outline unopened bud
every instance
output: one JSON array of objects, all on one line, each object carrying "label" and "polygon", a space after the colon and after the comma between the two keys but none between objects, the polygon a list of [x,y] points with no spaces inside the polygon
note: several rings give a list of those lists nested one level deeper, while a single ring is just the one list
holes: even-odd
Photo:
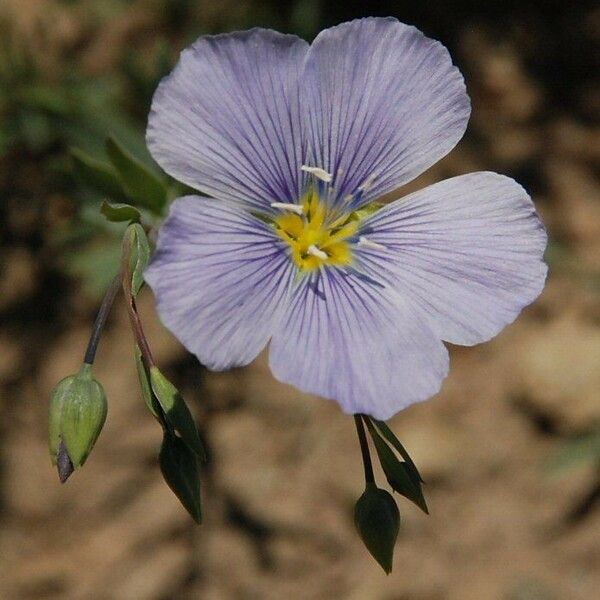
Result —
[{"label": "unopened bud", "polygon": [[392,570],[394,547],[399,530],[400,522],[400,515],[395,500],[387,491],[377,488],[374,483],[369,483],[355,506],[354,516],[357,529],[365,545],[371,554],[388,575]]},{"label": "unopened bud", "polygon": [[84,363],[79,372],[64,379],[58,384],[53,392],[50,404],[49,431],[49,448],[53,464],[65,464],[67,457],[73,467],[77,468],[84,464],[98,437],[106,419],[107,407],[106,397],[103,389],[99,382],[92,377],[91,365]]}]

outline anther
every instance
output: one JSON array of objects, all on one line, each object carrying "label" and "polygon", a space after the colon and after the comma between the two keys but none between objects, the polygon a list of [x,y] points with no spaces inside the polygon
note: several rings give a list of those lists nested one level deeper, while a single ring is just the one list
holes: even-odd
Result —
[{"label": "anther", "polygon": [[280,203],[276,202],[270,204],[271,207],[282,210],[287,210],[295,213],[299,215],[304,215],[304,209],[302,205],[291,203]]},{"label": "anther", "polygon": [[359,236],[359,239],[357,245],[361,247],[372,249],[385,250],[386,248],[385,246],[367,239],[365,236]]},{"label": "anther", "polygon": [[358,188],[359,191],[364,192],[368,190],[370,188],[374,181],[375,177],[371,174]]},{"label": "anther", "polygon": [[317,178],[326,183],[330,183],[334,177],[330,173],[318,167],[311,167],[306,165],[302,165],[301,170],[310,174]]},{"label": "anther", "polygon": [[322,260],[327,260],[328,256],[325,252],[321,250],[314,245],[310,245],[307,250],[307,253],[318,258]]}]

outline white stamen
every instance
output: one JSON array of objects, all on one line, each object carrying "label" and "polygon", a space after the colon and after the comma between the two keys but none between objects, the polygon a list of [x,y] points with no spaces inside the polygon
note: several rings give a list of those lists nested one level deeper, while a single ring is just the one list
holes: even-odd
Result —
[{"label": "white stamen", "polygon": [[326,183],[330,183],[333,178],[331,174],[322,169],[318,167],[311,167],[306,165],[302,165],[301,170],[310,174],[311,174],[322,181]]},{"label": "white stamen", "polygon": [[325,252],[321,250],[314,245],[310,245],[307,250],[307,253],[311,255],[321,259],[321,260],[325,260],[329,257],[328,256]]},{"label": "white stamen", "polygon": [[276,202],[270,204],[271,207],[282,210],[287,210],[295,213],[299,215],[304,215],[304,210],[303,206],[297,204],[291,203],[280,203]]},{"label": "white stamen", "polygon": [[372,241],[368,239],[364,236],[359,236],[358,244],[357,245],[361,247],[369,248],[370,249],[374,249],[385,250],[386,248],[385,246],[378,243]]}]

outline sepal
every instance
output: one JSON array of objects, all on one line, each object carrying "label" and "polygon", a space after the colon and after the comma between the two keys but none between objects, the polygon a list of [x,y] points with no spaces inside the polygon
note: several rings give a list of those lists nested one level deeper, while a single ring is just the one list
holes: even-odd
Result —
[{"label": "sepal", "polygon": [[367,426],[375,447],[380,463],[390,487],[396,492],[410,500],[427,514],[429,513],[423,493],[420,480],[413,472],[407,462],[400,461],[393,451],[383,438],[378,433],[371,422],[367,418]]},{"label": "sepal", "polygon": [[151,388],[150,373],[144,364],[141,352],[138,345],[135,346],[135,358],[137,371],[143,398],[148,408],[155,418],[166,428],[166,424],[163,412],[159,403]]},{"label": "sepal", "polygon": [[165,431],[159,457],[161,471],[166,482],[196,523],[200,523],[202,518],[201,507],[200,485],[198,457],[180,437]]},{"label": "sepal", "polygon": [[124,244],[129,244],[129,267],[131,275],[131,292],[135,298],[144,284],[143,273],[150,260],[151,252],[149,241],[144,228],[138,223],[131,223],[126,231],[124,238]]},{"label": "sepal", "polygon": [[174,429],[181,437],[181,439],[188,447],[193,452],[202,460],[206,460],[206,453],[195,422],[191,413],[187,405],[178,390],[161,372],[155,365],[150,368],[150,381],[152,390],[163,412],[168,425]]}]

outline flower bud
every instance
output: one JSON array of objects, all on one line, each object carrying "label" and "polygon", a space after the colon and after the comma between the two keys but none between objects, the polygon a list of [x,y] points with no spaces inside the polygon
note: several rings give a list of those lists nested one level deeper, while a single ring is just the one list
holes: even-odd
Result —
[{"label": "flower bud", "polygon": [[357,529],[365,545],[371,554],[388,575],[391,571],[392,567],[394,547],[399,530],[400,522],[400,515],[395,500],[387,491],[377,488],[374,483],[369,483],[355,506],[354,516]]},{"label": "flower bud", "polygon": [[61,448],[61,441],[74,468],[80,467],[85,461],[96,441],[105,422],[107,410],[106,396],[102,387],[92,376],[91,365],[84,363],[81,369],[77,374],[66,377],[58,384],[53,392],[50,403],[49,428],[49,449],[53,464],[57,463]]}]

